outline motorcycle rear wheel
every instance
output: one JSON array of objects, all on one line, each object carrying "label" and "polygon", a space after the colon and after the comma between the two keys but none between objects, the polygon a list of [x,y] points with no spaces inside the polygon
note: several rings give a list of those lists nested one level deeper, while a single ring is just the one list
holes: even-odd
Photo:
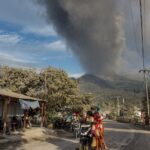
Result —
[{"label": "motorcycle rear wheel", "polygon": [[91,150],[89,147],[89,145],[86,145],[80,144],[80,146],[79,150]]}]

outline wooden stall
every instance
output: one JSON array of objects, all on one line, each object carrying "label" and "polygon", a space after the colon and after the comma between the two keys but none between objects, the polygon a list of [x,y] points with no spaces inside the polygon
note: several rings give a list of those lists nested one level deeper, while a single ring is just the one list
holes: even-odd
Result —
[{"label": "wooden stall", "polygon": [[[19,104],[19,103],[21,99],[24,103],[25,102],[30,105],[31,102],[31,104],[33,103],[34,105],[34,102],[39,103],[40,110],[41,114],[41,127],[43,127],[45,119],[46,103],[46,102],[47,101],[36,98],[31,97],[21,94],[16,93],[8,90],[4,90],[0,89],[0,116],[2,120],[1,123],[2,121],[3,127],[3,133],[6,134],[6,130],[8,121],[8,116],[19,115],[24,115],[24,119],[26,116],[26,113],[24,112],[27,112],[22,109],[24,108],[21,108],[21,104]],[[25,118],[24,120],[23,126],[25,127],[26,123],[25,124]]]}]

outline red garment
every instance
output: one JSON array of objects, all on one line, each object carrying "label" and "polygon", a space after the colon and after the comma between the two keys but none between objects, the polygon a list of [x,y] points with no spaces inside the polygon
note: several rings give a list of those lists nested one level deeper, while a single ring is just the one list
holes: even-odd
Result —
[{"label": "red garment", "polygon": [[97,136],[96,133],[98,130],[103,136],[104,132],[104,128],[102,123],[97,123],[93,125],[92,128],[92,134],[95,136]]},{"label": "red garment", "polygon": [[99,117],[100,119],[100,116],[98,112],[94,113],[94,120],[98,119]]}]

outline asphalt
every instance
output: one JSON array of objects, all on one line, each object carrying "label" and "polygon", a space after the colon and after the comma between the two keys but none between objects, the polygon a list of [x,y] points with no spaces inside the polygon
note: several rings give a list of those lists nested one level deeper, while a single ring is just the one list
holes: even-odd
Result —
[{"label": "asphalt", "polygon": [[[133,126],[129,124],[114,122],[116,121],[105,121],[105,140],[109,149],[110,150],[150,150],[150,141],[149,143],[150,135],[150,131],[140,129]],[[9,144],[10,143],[4,144],[0,144],[0,150],[75,150],[76,147],[78,147],[78,140],[75,140],[72,135],[67,133],[68,132],[63,132],[59,135],[61,136],[54,137],[50,136],[46,136],[46,138],[43,138],[34,140],[30,140],[22,142],[18,142]]]},{"label": "asphalt", "polygon": [[150,137],[150,132],[149,130],[145,130],[141,128],[136,127],[132,125],[123,123],[118,123],[113,121],[109,121],[105,123],[105,133],[106,140],[110,149],[123,150],[150,150],[150,141],[149,143]]}]

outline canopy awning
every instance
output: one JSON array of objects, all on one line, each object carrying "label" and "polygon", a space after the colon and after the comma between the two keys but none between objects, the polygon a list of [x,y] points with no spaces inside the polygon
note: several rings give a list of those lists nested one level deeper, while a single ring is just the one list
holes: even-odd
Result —
[{"label": "canopy awning", "polygon": [[40,108],[39,101],[28,101],[20,99],[19,101],[21,105],[21,108],[27,110],[31,108],[33,109]]},{"label": "canopy awning", "polygon": [[13,92],[9,90],[0,89],[0,96],[13,98],[14,99],[19,100],[20,99],[27,100],[31,101],[29,100],[34,101],[38,101],[45,102],[47,101],[36,98],[32,97],[17,93]]}]

